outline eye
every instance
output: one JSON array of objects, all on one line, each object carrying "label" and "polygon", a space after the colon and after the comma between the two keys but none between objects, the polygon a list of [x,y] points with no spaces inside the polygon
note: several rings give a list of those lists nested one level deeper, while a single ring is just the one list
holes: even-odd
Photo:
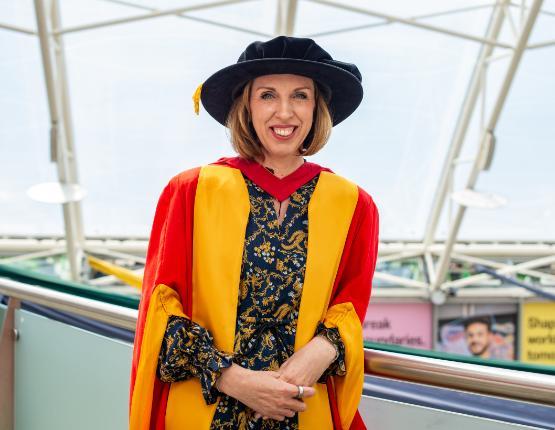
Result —
[{"label": "eye", "polygon": [[306,93],[300,92],[298,93],[296,93],[296,97],[303,99],[307,99],[308,97]]},{"label": "eye", "polygon": [[273,94],[270,92],[264,92],[261,96],[262,99],[267,99],[269,98],[265,96],[269,96],[273,97]]}]

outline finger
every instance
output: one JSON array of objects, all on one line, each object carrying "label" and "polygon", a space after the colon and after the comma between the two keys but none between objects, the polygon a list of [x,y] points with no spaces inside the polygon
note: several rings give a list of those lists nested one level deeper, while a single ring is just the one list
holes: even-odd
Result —
[{"label": "finger", "polygon": [[285,403],[285,407],[296,412],[303,412],[305,411],[307,407],[305,403],[303,401],[294,399],[290,399]]},{"label": "finger", "polygon": [[284,382],[284,391],[283,391],[287,396],[291,398],[297,396],[299,392],[297,385],[291,383],[287,381],[286,380],[287,376],[285,376],[281,378]]},{"label": "finger", "polygon": [[274,416],[282,417],[282,419],[285,419],[285,417],[289,417],[290,418],[294,416],[296,412],[297,411],[293,411],[290,409],[284,407],[282,408],[276,409],[274,413],[277,414]]},{"label": "finger", "polygon": [[[286,388],[288,396],[289,397],[293,398],[297,396],[299,392],[297,385],[288,383],[289,387]],[[311,397],[315,395],[315,389],[312,387],[303,385],[303,396],[301,397],[306,398]]]},{"label": "finger", "polygon": [[282,375],[281,374],[275,371],[266,371],[266,373],[270,376],[274,376],[272,377],[278,378]]},{"label": "finger", "polygon": [[290,418],[294,417],[296,413],[296,411],[289,409],[284,409],[283,411],[283,415]]},{"label": "finger", "polygon": [[307,386],[303,386],[304,392],[303,391],[303,396],[304,398],[308,397],[311,397],[315,395],[315,390],[313,387]]}]

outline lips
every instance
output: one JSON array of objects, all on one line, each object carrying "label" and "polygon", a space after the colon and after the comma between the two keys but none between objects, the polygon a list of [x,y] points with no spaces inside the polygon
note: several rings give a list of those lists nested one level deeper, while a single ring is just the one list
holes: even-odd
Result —
[{"label": "lips", "polygon": [[[278,127],[273,125],[270,129],[274,137],[279,140],[288,140],[293,136],[295,135],[298,128],[298,126],[282,126]],[[277,129],[281,131],[279,132],[288,132],[291,134],[282,135],[284,134],[280,134],[275,130]]]}]

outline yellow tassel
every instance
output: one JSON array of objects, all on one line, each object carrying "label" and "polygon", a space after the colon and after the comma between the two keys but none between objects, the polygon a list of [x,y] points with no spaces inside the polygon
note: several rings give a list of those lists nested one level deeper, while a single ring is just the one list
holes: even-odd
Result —
[{"label": "yellow tassel", "polygon": [[202,86],[203,84],[201,83],[197,88],[192,98],[193,98],[194,106],[194,110],[197,115],[199,115],[199,112],[200,98]]}]

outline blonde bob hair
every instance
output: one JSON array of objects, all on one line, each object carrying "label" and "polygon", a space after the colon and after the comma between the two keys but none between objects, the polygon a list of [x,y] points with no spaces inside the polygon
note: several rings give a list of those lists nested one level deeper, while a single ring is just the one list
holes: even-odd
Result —
[{"label": "blonde bob hair", "polygon": [[[250,99],[253,80],[250,80],[245,86],[242,92],[235,99],[230,110],[227,118],[226,125],[230,131],[230,139],[233,148],[241,157],[252,160],[256,157],[263,157],[262,145],[253,126],[249,103]],[[314,83],[315,106],[312,126],[304,141],[298,149],[300,155],[311,155],[315,154],[324,147],[330,137],[333,124],[330,112],[324,94],[318,84]]]}]

